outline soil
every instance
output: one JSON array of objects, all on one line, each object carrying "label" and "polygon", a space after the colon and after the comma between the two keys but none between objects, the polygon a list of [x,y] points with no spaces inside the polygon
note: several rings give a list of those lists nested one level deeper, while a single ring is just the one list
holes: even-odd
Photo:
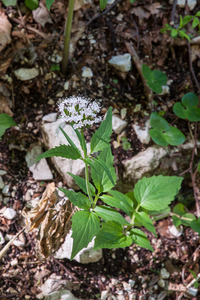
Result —
[{"label": "soil", "polygon": [[[161,0],[156,10],[156,1],[151,0],[131,2],[127,1],[118,1],[109,12],[101,13],[98,0],[91,5],[84,5],[75,12],[73,37],[79,34],[75,27],[80,21],[87,25],[74,46],[74,52],[68,64],[67,75],[63,75],[60,71],[51,71],[55,64],[50,59],[55,50],[62,54],[64,34],[63,36],[67,5],[65,1],[55,1],[50,11],[52,24],[46,23],[44,27],[35,21],[30,11],[26,12],[22,10],[23,1],[18,1],[18,7],[6,7],[0,2],[1,11],[7,15],[12,27],[11,43],[0,52],[0,63],[1,81],[10,91],[13,107],[11,108],[15,122],[20,125],[19,129],[11,128],[7,130],[0,143],[0,168],[8,173],[2,176],[4,183],[10,185],[11,197],[6,206],[14,209],[19,213],[17,218],[10,220],[0,217],[0,230],[5,234],[16,234],[24,225],[21,211],[26,203],[22,198],[30,186],[34,191],[33,198],[42,194],[48,182],[38,182],[33,179],[25,160],[26,151],[32,143],[41,143],[44,147],[40,128],[43,116],[58,111],[57,103],[59,99],[75,95],[82,95],[102,103],[102,116],[110,105],[120,113],[122,107],[127,109],[126,120],[128,124],[126,131],[128,141],[131,145],[130,150],[125,151],[122,146],[115,149],[112,142],[117,140],[117,135],[113,133],[111,142],[115,166],[122,168],[122,160],[129,158],[146,149],[147,145],[140,144],[132,125],[137,122],[142,126],[149,119],[151,108],[145,94],[142,80],[133,61],[132,68],[125,76],[109,66],[108,61],[112,56],[127,53],[126,41],[131,43],[137,51],[140,60],[152,69],[158,69],[166,73],[169,81],[171,79],[170,94],[153,96],[158,105],[154,107],[155,111],[165,110],[165,117],[170,124],[175,122],[177,127],[187,136],[189,134],[187,121],[176,118],[172,111],[173,104],[189,91],[194,92],[198,95],[198,89],[191,74],[187,43],[181,46],[173,45],[172,40],[167,34],[159,33],[164,24],[170,22],[172,6],[168,1]],[[172,224],[171,217],[155,222],[157,238],[145,231],[155,250],[153,253],[135,245],[124,249],[103,249],[103,258],[98,262],[85,265],[65,259],[59,261],[50,256],[44,263],[37,258],[35,250],[35,237],[34,233],[24,234],[26,245],[23,249],[12,245],[0,263],[0,299],[35,299],[40,290],[40,286],[53,273],[75,283],[81,283],[80,288],[72,291],[75,297],[83,299],[99,299],[102,291],[109,290],[110,299],[200,299],[200,296],[192,296],[181,291],[181,287],[190,283],[193,277],[188,270],[193,270],[199,274],[199,235],[186,226],[182,235],[176,238],[169,233],[168,228]],[[17,80],[13,72],[21,67],[37,67],[41,73],[36,78],[25,81]],[[13,60],[14,55],[21,46],[29,47],[30,43],[34,46],[37,57],[32,64],[28,64],[31,55],[27,52],[25,60]],[[93,78],[84,80],[81,76],[83,66],[87,66],[93,70]],[[165,281],[165,287],[159,286],[160,274],[163,267],[171,274]],[[175,24],[179,23],[179,15],[185,15],[185,9],[177,6],[175,12]],[[192,64],[198,81],[200,81],[199,58]],[[49,160],[48,162],[54,173],[54,181],[57,185],[62,179]],[[130,291],[125,288],[130,279],[135,282],[130,298]],[[182,191],[193,195],[191,184],[184,186]],[[85,131],[88,141],[95,128]],[[169,290],[166,286],[170,283],[176,284],[174,290]],[[13,267],[10,262],[17,257],[19,263]],[[193,15],[200,10],[200,2],[192,12]],[[189,209],[195,213],[194,198]],[[64,90],[65,81],[69,81],[69,89]],[[41,272],[45,270],[44,275],[37,277],[35,272]],[[139,111],[134,111],[137,104],[141,105]],[[1,201],[0,211],[6,205]],[[192,31],[197,36],[199,31]]]}]

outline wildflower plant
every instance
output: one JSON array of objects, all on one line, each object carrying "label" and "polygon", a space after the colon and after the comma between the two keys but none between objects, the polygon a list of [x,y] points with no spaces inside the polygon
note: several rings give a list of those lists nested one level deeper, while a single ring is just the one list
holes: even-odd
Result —
[{"label": "wildflower plant", "polygon": [[[148,178],[144,178],[138,181],[131,193],[125,194],[113,189],[115,187],[117,178],[113,164],[113,158],[110,143],[110,137],[112,133],[112,109],[110,107],[104,120],[96,116],[100,111],[100,106],[95,102],[91,103],[89,99],[74,96],[62,101],[59,105],[59,110],[62,118],[72,126],[79,140],[82,151],[77,147],[64,130],[60,126],[60,129],[66,138],[68,145],[61,145],[49,150],[37,157],[36,161],[43,158],[55,156],[76,160],[79,159],[85,163],[85,179],[68,172],[83,192],[78,192],[61,188],[60,189],[68,198],[74,206],[78,207],[72,218],[72,230],[73,246],[71,258],[72,260],[79,251],[88,246],[89,242],[95,237],[95,242],[94,249],[106,248],[110,249],[115,248],[123,248],[129,246],[133,243],[153,251],[153,249],[146,235],[139,227],[144,226],[156,236],[155,228],[152,220],[149,215],[154,215],[162,210],[169,209],[168,205],[174,200],[174,196],[178,193],[183,178],[174,176],[173,177],[155,176]],[[83,129],[97,122],[101,122],[100,127],[96,130],[91,139],[90,150],[87,150]],[[89,165],[91,169],[91,183],[89,180]],[[104,204],[99,206],[98,200],[100,199]],[[61,226],[67,226],[65,223]]]}]

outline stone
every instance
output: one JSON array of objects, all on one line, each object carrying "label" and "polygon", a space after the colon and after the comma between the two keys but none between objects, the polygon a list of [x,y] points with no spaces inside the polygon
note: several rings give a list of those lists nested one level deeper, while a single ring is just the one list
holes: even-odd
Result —
[{"label": "stone", "polygon": [[[197,3],[197,0],[188,0],[187,3],[189,10],[193,10],[195,7]],[[177,5],[182,8],[185,8],[186,0],[177,0]],[[173,2],[173,0],[168,1],[170,2],[171,5]]]},{"label": "stone", "polygon": [[133,127],[138,138],[142,144],[148,144],[150,141],[150,137],[149,130],[150,124],[149,120],[145,123],[145,127],[143,128],[141,128],[138,124],[134,124]]},{"label": "stone", "polygon": [[82,68],[83,73],[82,71],[82,77],[88,78],[92,78],[93,77],[93,73],[91,69],[85,66]]},{"label": "stone", "polygon": [[134,183],[139,179],[146,173],[152,171],[158,167],[160,163],[162,158],[167,154],[166,150],[160,147],[156,146],[148,147],[145,151],[141,152],[132,158],[127,160],[124,160],[122,163],[124,167],[124,180],[128,179],[129,182],[133,182]]},{"label": "stone", "polygon": [[175,227],[173,224],[171,227],[170,225],[169,231],[172,235],[176,237],[180,237],[183,233],[183,227],[182,226],[180,227]]},{"label": "stone", "polygon": [[43,121],[48,122],[55,122],[57,118],[57,113],[51,113],[47,115],[45,115],[42,119]]},{"label": "stone", "polygon": [[4,183],[2,177],[0,175],[0,189],[3,189],[4,185]]},{"label": "stone", "polygon": [[129,72],[131,68],[131,55],[128,53],[126,53],[122,55],[112,56],[112,58],[107,62],[110,64],[117,70],[121,71],[122,72]]},{"label": "stone", "polygon": [[55,103],[56,102],[52,99],[48,99],[50,100],[47,102],[49,105],[54,105]]},{"label": "stone", "polygon": [[30,147],[30,151],[28,151],[25,157],[26,162],[29,169],[33,174],[34,181],[35,180],[52,180],[53,178],[53,176],[45,158],[42,159],[35,163],[36,158],[42,153],[42,147],[36,144],[31,144]]},{"label": "stone", "polygon": [[6,209],[3,214],[3,217],[10,220],[14,219],[17,213],[16,211],[11,208],[6,208]]},{"label": "stone", "polygon": [[[59,127],[61,127],[69,136],[76,146],[80,149],[81,149],[80,143],[76,134],[72,127],[70,125],[66,125],[66,122],[61,119],[59,119],[55,122],[51,123],[47,123],[45,124],[41,127],[45,144],[47,148],[47,149],[51,149],[57,146],[64,144],[68,144],[66,139],[61,131]],[[76,184],[74,180],[71,176],[66,173],[68,172],[72,172],[73,169],[73,174],[82,177],[84,177],[85,173],[85,166],[84,162],[80,160],[76,160],[68,159],[60,157],[53,157],[51,158],[57,170],[66,182],[66,183],[70,189],[71,188],[76,189],[74,190],[80,189]],[[88,142],[87,147],[89,150],[89,144]]]},{"label": "stone", "polygon": [[30,80],[38,76],[39,74],[39,70],[35,68],[29,68],[31,69],[25,68],[22,68],[18,69],[14,71],[14,75],[15,75],[17,79],[22,80],[20,81]]},{"label": "stone", "polygon": [[162,268],[160,272],[160,275],[161,279],[168,279],[170,277],[170,273],[164,268]]},{"label": "stone", "polygon": [[7,174],[8,173],[4,170],[0,170],[0,175],[2,176]]},{"label": "stone", "polygon": [[65,83],[63,87],[66,91],[67,90],[69,89],[69,81],[65,82]]},{"label": "stone", "polygon": [[58,50],[54,50],[54,52],[50,59],[53,63],[60,63],[62,60],[62,53],[57,51]]},{"label": "stone", "polygon": [[113,115],[112,120],[112,126],[113,130],[116,134],[120,134],[127,125],[128,123],[117,116]]},{"label": "stone", "polygon": [[170,93],[170,89],[168,85],[164,85],[163,87],[162,85],[162,92],[158,95],[165,95]]},{"label": "stone", "polygon": [[161,278],[158,282],[158,286],[162,287],[160,288],[165,288],[165,281],[162,279]]},{"label": "stone", "polygon": [[109,291],[105,290],[101,292],[101,300],[106,300],[108,296],[108,292]]},{"label": "stone", "polygon": [[12,265],[10,266],[14,266],[18,265],[18,261],[17,258],[13,258],[15,259],[11,260],[10,264]]},{"label": "stone", "polygon": [[189,296],[190,295],[194,297],[196,297],[198,292],[198,289],[191,287],[188,289]]},{"label": "stone", "polygon": [[6,206],[7,205],[10,199],[10,197],[5,197],[3,198],[3,202]]},{"label": "stone", "polygon": [[[99,261],[102,257],[102,249],[94,250],[93,251],[94,243],[94,239],[88,244],[87,248],[83,248],[74,258],[76,261],[84,264],[89,263],[93,263]],[[60,259],[66,258],[69,259],[71,258],[72,248],[73,244],[73,240],[71,236],[72,235],[72,231],[70,229],[70,231],[67,236],[66,235],[65,241],[60,248],[54,255],[55,258]]]},{"label": "stone", "polygon": [[3,187],[2,194],[6,196],[10,196],[10,191],[9,193],[10,186],[8,185],[6,185]]},{"label": "stone", "polygon": [[[17,238],[11,243],[17,247],[22,248],[25,246],[25,242],[22,241]],[[15,235],[7,234],[6,233],[5,239],[6,241],[10,241],[14,236]]]},{"label": "stone", "polygon": [[4,244],[5,242],[4,236],[3,235],[1,231],[0,232],[0,245]]},{"label": "stone", "polygon": [[127,108],[123,108],[122,110],[121,108],[121,118],[124,120],[127,114]]}]

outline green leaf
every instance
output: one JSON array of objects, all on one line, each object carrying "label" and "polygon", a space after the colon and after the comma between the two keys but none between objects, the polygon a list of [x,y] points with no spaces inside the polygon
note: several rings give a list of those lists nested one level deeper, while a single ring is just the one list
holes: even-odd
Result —
[{"label": "green leaf", "polygon": [[153,73],[154,79],[157,83],[161,85],[161,86],[166,85],[167,81],[167,77],[166,74],[159,70],[153,70]]},{"label": "green leaf", "polygon": [[82,150],[87,153],[87,148],[86,143],[84,138],[81,134],[78,129],[74,129],[72,124],[70,124],[74,130],[79,140]]},{"label": "green leaf", "polygon": [[[85,194],[87,194],[87,191],[86,182],[84,178],[80,177],[69,172],[67,172],[75,181],[78,186],[82,189]],[[92,196],[95,196],[96,195],[95,190],[95,188],[90,182],[89,185]]]},{"label": "green leaf", "polygon": [[12,126],[17,126],[17,125],[12,118],[13,117],[11,117],[6,114],[0,114],[0,141],[3,134],[4,134],[6,129],[10,128]]},{"label": "green leaf", "polygon": [[15,6],[17,4],[17,0],[2,0],[3,3],[6,7],[11,6]]},{"label": "green leaf", "polygon": [[80,157],[81,156],[81,152],[80,151],[77,147],[73,142],[71,139],[65,132],[61,127],[59,127],[65,137],[70,145],[74,148],[74,152],[75,150],[78,154],[79,152]]},{"label": "green leaf", "polygon": [[179,31],[179,36],[185,38],[190,42],[190,37],[182,30]]},{"label": "green leaf", "polygon": [[198,26],[199,24],[199,19],[196,17],[195,17],[192,23],[192,28],[194,28]]},{"label": "green leaf", "polygon": [[[99,166],[99,164],[97,165],[98,173],[94,171],[93,167],[91,170],[91,176],[94,183],[94,184],[99,192],[106,192],[113,188],[116,184],[116,181],[117,177],[115,172],[115,168],[113,166],[114,161],[114,157],[112,156],[111,147],[106,147],[108,148],[103,149],[98,157],[100,160],[101,161],[105,163],[105,164],[108,168],[112,177],[114,184],[114,186],[109,177],[107,173],[103,167]],[[94,162],[95,164],[95,159]]]},{"label": "green leaf", "polygon": [[196,273],[192,270],[187,269],[189,270],[188,271],[192,274],[195,279],[197,279],[197,277]]},{"label": "green leaf", "polygon": [[88,246],[89,242],[91,242],[92,238],[98,234],[100,227],[100,221],[98,217],[92,212],[88,211],[78,211],[73,215],[72,220],[72,228],[73,232],[72,236],[73,240],[73,247],[71,257],[71,259],[73,259],[79,251]]},{"label": "green leaf", "polygon": [[185,94],[182,98],[181,100],[183,105],[187,108],[197,106],[199,103],[198,97],[194,93],[190,92],[190,93]]},{"label": "green leaf", "polygon": [[183,26],[181,27],[183,27],[187,24],[192,20],[193,16],[186,15],[183,19]]},{"label": "green leaf", "polygon": [[105,9],[105,8],[107,4],[107,0],[100,0],[100,6],[101,10]]},{"label": "green leaf", "polygon": [[180,30],[183,26],[183,19],[181,15],[180,16],[180,21],[179,28]]},{"label": "green leaf", "polygon": [[127,196],[118,191],[114,190],[109,191],[109,193],[113,196],[105,195],[101,196],[100,199],[105,203],[110,206],[115,207],[122,210],[123,211],[128,215],[131,217],[131,213],[133,210],[133,201]]},{"label": "green leaf", "polygon": [[190,224],[190,226],[194,231],[199,233],[200,235],[200,218],[196,219],[198,220],[193,220]]},{"label": "green leaf", "polygon": [[147,81],[147,84],[152,91],[154,91],[154,92],[159,94],[162,93],[162,87],[159,83],[155,82]]},{"label": "green leaf", "polygon": [[176,227],[180,226],[182,223],[180,218],[174,215],[173,214],[172,219],[175,227]]},{"label": "green leaf", "polygon": [[55,0],[45,0],[46,6],[49,11],[51,7],[54,1]]},{"label": "green leaf", "polygon": [[198,107],[191,107],[187,109],[187,117],[189,121],[193,122],[200,121],[200,108]]},{"label": "green leaf", "polygon": [[173,112],[180,118],[185,119],[187,118],[187,114],[186,110],[180,102],[178,102],[174,104],[173,108]]},{"label": "green leaf", "polygon": [[183,133],[178,129],[174,127],[171,126],[165,133],[163,133],[165,138],[167,142],[168,143],[173,146],[176,146],[181,144],[185,142],[185,137]]},{"label": "green leaf", "polygon": [[80,153],[75,150],[72,146],[67,145],[60,145],[60,146],[53,148],[43,153],[36,158],[36,162],[41,159],[44,158],[55,156],[57,157],[61,157],[65,158],[72,159],[76,160],[81,158],[81,157]]},{"label": "green leaf", "polygon": [[34,10],[38,8],[39,4],[39,1],[37,0],[25,0],[25,4],[30,10]]},{"label": "green leaf", "polygon": [[134,228],[129,231],[130,232],[130,236],[132,239],[133,243],[134,243],[144,248],[148,249],[152,251],[154,251],[154,250],[151,245],[148,239],[145,234],[146,233],[144,233],[139,229]]},{"label": "green leaf", "polygon": [[147,81],[151,81],[151,83],[154,79],[154,77],[152,71],[147,65],[143,64],[142,67],[142,73],[144,77]]},{"label": "green leaf", "polygon": [[97,152],[109,146],[110,138],[110,137],[112,133],[112,111],[111,106],[108,110],[105,120],[102,122],[99,128],[93,135],[91,139],[91,143],[90,146],[91,150],[91,154],[95,152]]},{"label": "green leaf", "polygon": [[74,206],[78,206],[79,208],[86,209],[84,210],[90,209],[91,205],[91,204],[87,196],[86,196],[80,192],[78,192],[78,193],[71,190],[68,190],[63,188],[59,188],[60,192],[61,191],[67,196]]},{"label": "green leaf", "polygon": [[158,211],[163,209],[168,206],[177,194],[178,193],[181,186],[181,183],[183,179],[182,177],[170,176],[164,176],[160,175],[158,176],[152,176],[151,178],[147,178],[145,177],[138,181],[135,186],[134,191],[134,195],[137,201],[140,205],[142,207],[148,210],[153,210]]},{"label": "green leaf", "polygon": [[139,212],[136,212],[135,210],[134,214],[137,220],[146,228],[156,236],[157,236],[156,233],[155,228],[153,224],[153,222],[149,216],[144,212],[143,211]]},{"label": "green leaf", "polygon": [[186,93],[182,98],[182,104],[179,102],[174,105],[173,110],[175,114],[179,117],[183,119],[185,119],[187,118],[188,120],[193,122],[198,121],[200,120],[200,108],[198,107],[197,107],[199,103],[198,97],[193,93]]},{"label": "green leaf", "polygon": [[194,15],[200,17],[200,11],[199,11]]},{"label": "green leaf", "polygon": [[[180,216],[181,224],[185,226],[191,226],[191,222],[194,220],[196,220],[195,216],[193,214],[187,213],[187,211],[185,209],[183,204],[181,203],[177,204],[173,209],[173,213],[174,213]],[[186,219],[181,219],[183,218],[188,218]],[[175,219],[174,217],[173,220]],[[176,219],[175,222],[177,221]]]},{"label": "green leaf", "polygon": [[101,228],[95,240],[94,250],[96,250],[102,248],[112,249],[113,248],[120,248],[129,247],[132,243],[132,238],[131,238],[123,233],[123,227],[118,223],[112,221],[108,221],[110,222],[103,223]]},{"label": "green leaf", "polygon": [[99,205],[101,206],[96,206],[94,210],[99,217],[103,219],[103,220],[107,222],[110,221],[114,221],[124,226],[129,226],[130,224],[118,211],[109,207],[104,205]]},{"label": "green leaf", "polygon": [[163,147],[167,147],[168,145],[168,144],[165,138],[164,137],[163,133],[161,132],[157,129],[151,129],[149,132],[151,137],[155,143]]},{"label": "green leaf", "polygon": [[150,124],[153,128],[158,130],[162,132],[165,131],[169,130],[169,125],[167,121],[162,117],[158,114],[154,112],[153,112],[150,117]]},{"label": "green leaf", "polygon": [[171,31],[171,36],[172,38],[176,38],[178,33],[178,29],[174,29],[174,27]]},{"label": "green leaf", "polygon": [[200,174],[200,161],[197,166],[197,170]]},{"label": "green leaf", "polygon": [[118,80],[117,79],[113,79],[113,83],[116,84],[118,83]]}]

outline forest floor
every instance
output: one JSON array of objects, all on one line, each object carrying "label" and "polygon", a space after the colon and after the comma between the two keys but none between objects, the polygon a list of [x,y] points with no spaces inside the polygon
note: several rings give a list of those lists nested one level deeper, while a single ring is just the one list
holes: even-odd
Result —
[{"label": "forest floor", "polygon": [[[18,211],[18,217],[10,221],[0,216],[0,229],[3,233],[16,234],[24,226],[21,211],[26,203],[23,198],[28,188],[34,189],[33,198],[42,194],[48,182],[38,182],[33,179],[25,160],[25,155],[31,144],[42,142],[41,127],[43,116],[58,111],[57,103],[59,99],[75,95],[81,95],[100,101],[102,106],[107,109],[111,106],[119,111],[123,108],[127,109],[127,138],[132,148],[126,152],[122,147],[116,149],[112,146],[116,166],[120,166],[123,159],[130,158],[147,148],[138,139],[132,125],[136,122],[142,125],[149,119],[151,109],[145,93],[141,77],[133,60],[131,70],[125,75],[121,74],[109,65],[108,61],[112,56],[128,53],[127,42],[133,46],[141,62],[146,64],[152,69],[158,69],[164,72],[171,81],[169,94],[153,96],[157,104],[157,109],[165,111],[165,117],[171,124],[175,118],[172,112],[172,105],[188,92],[194,92],[198,95],[198,90],[191,73],[187,41],[182,39],[175,42],[170,36],[159,32],[165,23],[170,23],[173,8],[169,1],[138,0],[132,4],[128,1],[117,0],[110,10],[101,11],[98,0],[84,4],[76,4],[72,33],[71,57],[66,77],[57,69],[59,65],[56,60],[62,57],[65,18],[67,14],[67,6],[64,0],[56,0],[52,6],[47,18],[34,16],[30,10],[26,10],[22,1],[18,1],[18,6],[6,8],[1,1],[0,9],[7,17],[11,25],[11,40],[0,53],[0,96],[0,113],[12,111],[15,122],[20,125],[19,129],[11,128],[6,131],[0,143],[0,169],[7,172],[2,176],[4,183],[10,186],[11,195],[6,205],[2,200],[0,210],[6,206]],[[99,299],[103,290],[108,290],[113,299],[160,299],[200,299],[198,293],[193,296],[185,292],[184,287],[192,281],[193,277],[189,270],[199,273],[199,244],[198,234],[186,226],[181,237],[175,237],[168,232],[168,226],[172,225],[171,217],[155,222],[158,239],[147,233],[155,252],[151,252],[135,245],[125,249],[103,250],[103,258],[98,262],[85,265],[65,259],[59,262],[51,256],[44,262],[39,261],[36,255],[34,234],[24,234],[25,247],[19,248],[12,245],[0,263],[0,299],[37,299],[36,295],[40,293],[40,286],[53,273],[76,283],[81,283],[80,288],[72,291],[75,297],[83,299]],[[16,78],[14,71],[21,68],[35,68],[40,71],[38,76],[30,80],[21,81]],[[193,63],[194,71],[199,82],[200,49],[198,44],[192,54],[197,56]],[[185,16],[185,9],[177,6],[174,15],[175,23],[179,24],[179,15]],[[84,79],[81,75],[83,66],[89,67],[93,73],[93,77]],[[179,119],[176,126],[188,135],[187,122]],[[9,90],[10,105],[2,106],[5,101],[2,85]],[[169,272],[169,276],[159,283],[161,271],[164,267]],[[55,170],[54,184],[63,180]],[[129,280],[136,281],[131,291],[127,287]],[[200,2],[190,14],[200,12]],[[189,194],[194,195],[190,184],[188,188]],[[192,30],[191,34],[198,36],[198,30]],[[117,135],[113,133],[111,141],[117,140]],[[195,212],[195,205],[191,205],[190,210]],[[17,262],[14,266],[10,263],[17,258]],[[88,141],[91,136],[88,131]],[[51,60],[55,57],[55,63]]]}]

